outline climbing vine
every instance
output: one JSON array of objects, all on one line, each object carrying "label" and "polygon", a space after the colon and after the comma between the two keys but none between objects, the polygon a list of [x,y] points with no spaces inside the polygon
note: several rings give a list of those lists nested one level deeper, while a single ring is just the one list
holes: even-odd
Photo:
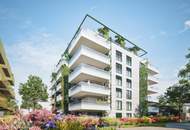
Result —
[{"label": "climbing vine", "polygon": [[143,64],[141,64],[140,69],[140,73],[139,77],[140,75],[139,90],[139,97],[140,95],[139,101],[140,99],[139,104],[139,113],[140,117],[145,116],[147,115],[148,111],[148,103],[147,99],[148,91],[148,79],[147,81],[148,77],[148,74],[147,63]]}]

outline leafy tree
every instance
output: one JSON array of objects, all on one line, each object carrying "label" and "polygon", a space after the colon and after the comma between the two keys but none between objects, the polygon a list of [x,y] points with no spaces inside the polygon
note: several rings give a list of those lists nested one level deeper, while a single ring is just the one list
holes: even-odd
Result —
[{"label": "leafy tree", "polygon": [[140,74],[139,78],[140,76],[139,89],[139,94],[140,96],[139,101],[140,99],[139,104],[139,113],[141,117],[144,116],[146,116],[148,112],[148,104],[147,100],[148,90],[148,76],[147,63],[143,64],[141,64],[140,70]]},{"label": "leafy tree", "polygon": [[178,76],[182,78],[189,78],[190,81],[190,49],[188,49],[189,52],[186,56],[186,58],[188,61],[184,68],[179,71]]},{"label": "leafy tree", "polygon": [[116,38],[115,43],[116,41],[119,45],[120,44],[121,47],[125,48],[125,43],[126,45],[125,40],[122,36],[116,35],[115,38]]},{"label": "leafy tree", "polygon": [[10,98],[9,97],[8,102],[7,104],[9,108],[13,109],[14,113],[18,108],[18,106],[15,99],[12,99]]},{"label": "leafy tree", "polygon": [[137,46],[133,46],[135,47],[129,48],[129,51],[132,51],[136,56],[139,50],[140,52],[140,48]]},{"label": "leafy tree", "polygon": [[169,87],[166,92],[165,95],[165,99],[169,105],[175,107],[178,111],[179,116],[181,117],[182,109],[182,108],[185,102],[186,103],[190,101],[190,82],[188,80],[182,79],[179,81],[180,82],[174,85]]},{"label": "leafy tree", "polygon": [[69,87],[68,80],[68,76],[70,72],[70,70],[67,65],[64,64],[62,67],[61,71],[62,75],[61,80],[62,91],[62,95],[63,99],[61,105],[62,103],[62,107],[63,111],[67,113],[68,111],[68,102],[69,104],[68,91]]},{"label": "leafy tree", "polygon": [[109,39],[109,29],[108,28],[104,26],[104,27],[98,29],[98,31],[104,38]]},{"label": "leafy tree", "polygon": [[40,101],[46,101],[48,97],[47,88],[47,86],[43,83],[41,78],[37,76],[30,75],[28,78],[28,80],[24,83],[20,83],[19,89],[19,93],[22,97],[22,103],[21,107],[23,108],[30,109],[28,108],[37,109],[41,108],[41,105],[37,103]]}]

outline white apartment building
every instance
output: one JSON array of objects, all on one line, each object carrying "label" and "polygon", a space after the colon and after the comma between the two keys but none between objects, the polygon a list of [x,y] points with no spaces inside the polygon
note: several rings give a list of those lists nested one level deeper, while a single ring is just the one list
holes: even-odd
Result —
[{"label": "white apartment building", "polygon": [[[72,56],[66,63],[63,57],[62,58],[57,66],[57,72],[59,76],[60,65],[67,64],[71,71],[68,81],[71,85],[68,92],[69,98],[69,112],[76,114],[82,113],[83,114],[97,115],[101,116],[106,115],[112,117],[131,117],[137,114],[138,109],[139,105],[139,72],[140,66],[144,61],[142,58],[113,41],[110,41],[101,36],[97,31],[93,31],[87,28],[80,28],[72,41],[67,48],[67,53]],[[148,94],[153,94],[155,93],[150,86],[159,83],[155,77],[158,72],[154,67],[148,64],[148,69],[149,73],[148,80],[149,88],[148,86]],[[56,96],[56,94],[59,89],[52,89],[52,95]],[[59,82],[52,81],[52,86],[59,86]],[[55,103],[53,99],[51,104]],[[57,97],[60,95],[57,93]],[[61,100],[61,98],[58,99]]]}]

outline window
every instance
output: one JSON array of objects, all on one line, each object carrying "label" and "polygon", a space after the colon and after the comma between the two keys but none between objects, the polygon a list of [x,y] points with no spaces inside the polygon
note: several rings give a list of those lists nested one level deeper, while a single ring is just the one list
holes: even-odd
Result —
[{"label": "window", "polygon": [[131,111],[132,109],[132,102],[126,102],[126,109],[127,111]]},{"label": "window", "polygon": [[122,78],[120,76],[116,76],[116,85],[118,86],[122,86]]},{"label": "window", "polygon": [[129,78],[128,80],[127,78],[126,83],[127,88],[132,88],[132,82]]},{"label": "window", "polygon": [[132,117],[132,114],[130,113],[126,113],[126,117]]},{"label": "window", "polygon": [[122,62],[122,53],[118,51],[116,51],[116,60]]},{"label": "window", "polygon": [[128,99],[132,99],[132,91],[131,90],[127,90],[126,95],[127,100]]},{"label": "window", "polygon": [[122,90],[118,88],[116,88],[116,97],[118,98],[122,98]]},{"label": "window", "polygon": [[131,57],[127,56],[126,57],[126,64],[130,66],[132,65],[132,61]]},{"label": "window", "polygon": [[117,63],[116,64],[116,72],[120,74],[122,74],[122,65]]},{"label": "window", "polygon": [[122,110],[122,101],[118,101],[117,99],[116,104],[116,109],[118,110]]},{"label": "window", "polygon": [[132,77],[132,72],[131,68],[128,68],[127,66],[126,71],[128,77]]},{"label": "window", "polygon": [[116,113],[116,118],[121,118],[122,117],[122,113]]}]

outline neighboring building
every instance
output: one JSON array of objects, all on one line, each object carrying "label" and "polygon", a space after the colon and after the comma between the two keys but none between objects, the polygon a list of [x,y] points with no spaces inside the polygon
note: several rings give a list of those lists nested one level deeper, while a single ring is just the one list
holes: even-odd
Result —
[{"label": "neighboring building", "polygon": [[183,112],[186,120],[190,120],[190,103],[185,103],[183,107]]},{"label": "neighboring building", "polygon": [[14,79],[9,63],[7,59],[6,54],[3,47],[2,43],[0,41],[0,116],[6,111],[12,111],[12,109],[8,104],[9,99],[14,99],[14,92],[12,87],[14,84]]},{"label": "neighboring building", "polygon": [[[131,50],[127,47],[123,47],[114,41],[109,39],[104,38],[102,35],[95,31],[93,31],[88,28],[83,28],[80,26],[78,30],[73,39],[72,39],[60,61],[58,63],[55,69],[57,76],[53,78],[51,90],[52,90],[52,105],[55,107],[60,105],[60,101],[63,100],[63,96],[61,96],[61,73],[60,69],[62,65],[66,65],[70,68],[71,72],[68,77],[68,81],[70,85],[68,93],[69,99],[69,112],[76,114],[82,113],[84,114],[97,115],[101,116],[106,115],[114,117],[131,117],[138,113],[139,101],[139,71],[141,63],[145,60],[137,54],[128,50]],[[151,85],[158,83],[157,79],[155,79],[153,75],[158,74],[158,71],[148,64],[149,75],[148,78],[148,84]],[[125,38],[126,45],[131,45],[137,48],[137,45],[135,45],[131,42]],[[156,93],[148,86],[148,94]],[[139,51],[143,51],[145,55],[147,53],[138,46]],[[110,29],[111,32],[123,38],[122,36],[116,33]],[[65,55],[70,56],[70,58],[66,61]],[[92,18],[91,16],[88,17]]]}]

